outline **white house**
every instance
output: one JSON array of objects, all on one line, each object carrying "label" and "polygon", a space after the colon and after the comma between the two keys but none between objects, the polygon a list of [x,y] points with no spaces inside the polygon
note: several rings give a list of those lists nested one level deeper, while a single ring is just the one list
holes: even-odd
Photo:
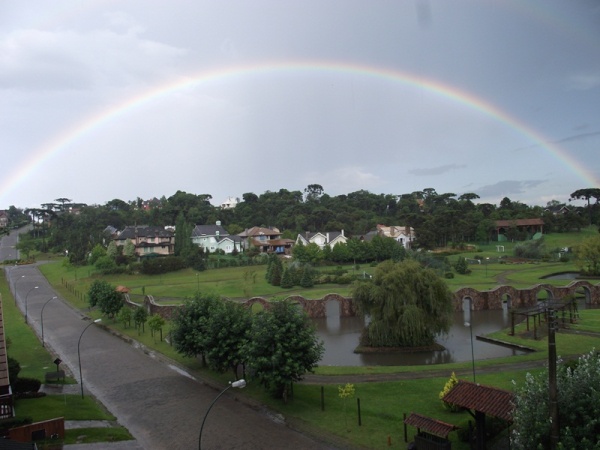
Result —
[{"label": "white house", "polygon": [[232,209],[236,207],[239,202],[239,198],[235,198],[230,196],[226,198],[226,200],[221,203],[220,207],[223,209]]},{"label": "white house", "polygon": [[298,235],[296,240],[296,244],[302,243],[303,245],[307,245],[311,243],[314,243],[318,245],[321,250],[326,246],[329,246],[332,250],[335,245],[342,243],[347,243],[348,239],[344,234],[344,230],[340,231],[326,232],[307,232]]},{"label": "white house", "polygon": [[394,239],[399,243],[403,245],[407,249],[409,249],[413,240],[415,239],[415,233],[413,227],[403,226],[387,226],[378,224],[376,228],[377,228],[377,235],[384,237],[390,237]]},{"label": "white house", "polygon": [[193,244],[204,248],[204,250],[212,253],[218,250],[222,250],[224,253],[228,254],[232,253],[235,249],[239,252],[243,251],[241,247],[242,240],[239,236],[231,235],[221,226],[221,222],[217,221],[214,225],[196,225],[192,232],[191,240]]}]

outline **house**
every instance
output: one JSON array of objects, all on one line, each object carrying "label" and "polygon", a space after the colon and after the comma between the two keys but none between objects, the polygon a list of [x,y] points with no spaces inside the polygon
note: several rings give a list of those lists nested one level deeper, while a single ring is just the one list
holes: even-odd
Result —
[{"label": "house", "polygon": [[571,209],[564,204],[556,204],[554,205],[548,205],[544,210],[544,212],[548,212],[551,213],[556,216],[565,214],[571,211]]},{"label": "house", "polygon": [[377,235],[384,237],[390,237],[397,241],[399,244],[403,244],[404,248],[409,249],[413,240],[415,239],[415,232],[413,228],[408,226],[389,226],[377,224],[376,231]]},{"label": "house", "polygon": [[237,235],[244,241],[244,248],[246,249],[252,246],[258,248],[261,253],[273,253],[285,255],[289,255],[294,244],[294,240],[281,238],[281,232],[276,228],[252,227]]},{"label": "house", "polygon": [[321,250],[326,246],[329,246],[332,250],[335,245],[342,243],[347,243],[348,239],[344,234],[344,230],[339,231],[327,232],[307,232],[298,235],[296,240],[296,244],[300,244],[307,245],[311,243],[317,244]]},{"label": "house", "polygon": [[135,252],[138,257],[162,255],[174,255],[175,235],[172,229],[168,229],[156,226],[139,226],[128,226],[116,236],[114,240],[117,246],[124,246],[128,240],[132,241],[135,247]]},{"label": "house", "polygon": [[239,252],[242,251],[242,238],[236,235],[230,235],[222,226],[220,221],[216,221],[215,225],[196,225],[193,230],[191,238],[193,244],[204,248],[204,250],[212,253],[218,250],[222,250],[226,254],[234,253],[234,249]]},{"label": "house", "polygon": [[239,198],[235,198],[231,196],[227,197],[225,201],[221,203],[220,207],[222,208],[220,209],[234,209],[237,205],[239,202]]},{"label": "house", "polygon": [[0,210],[0,228],[6,228],[8,227],[9,219],[7,211],[3,210]]}]

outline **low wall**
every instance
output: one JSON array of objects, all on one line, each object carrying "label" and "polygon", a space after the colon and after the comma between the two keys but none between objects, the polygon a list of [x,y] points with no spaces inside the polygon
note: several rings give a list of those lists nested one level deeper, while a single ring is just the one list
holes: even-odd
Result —
[{"label": "low wall", "polygon": [[[538,296],[541,291],[546,291],[548,299],[557,299],[577,295],[584,296],[587,304],[600,305],[600,285],[594,285],[587,281],[572,281],[568,286],[555,286],[548,284],[539,284],[529,288],[519,289],[509,286],[498,286],[490,290],[481,291],[471,288],[462,288],[454,293],[453,304],[454,311],[462,311],[467,300],[472,310],[501,310],[505,302],[512,308],[525,308],[535,306],[538,302]],[[295,295],[287,297],[287,300],[300,304],[310,318],[323,318],[327,316],[327,303],[332,300],[339,303],[339,317],[354,317],[357,313],[356,305],[351,299],[334,293],[325,295],[322,299],[309,299]],[[156,314],[169,321],[181,305],[159,305],[151,295],[145,295],[143,299],[143,305],[151,315]],[[267,299],[260,297],[254,297],[242,302],[248,308],[258,303],[265,309],[269,309],[271,305]],[[130,307],[134,308],[142,306],[138,303],[131,301],[130,297],[125,295],[125,303]]]},{"label": "low wall", "polygon": [[64,418],[51,419],[46,421],[38,422],[13,428],[9,430],[8,435],[9,439],[19,442],[30,442],[35,439],[64,439],[65,435]]}]

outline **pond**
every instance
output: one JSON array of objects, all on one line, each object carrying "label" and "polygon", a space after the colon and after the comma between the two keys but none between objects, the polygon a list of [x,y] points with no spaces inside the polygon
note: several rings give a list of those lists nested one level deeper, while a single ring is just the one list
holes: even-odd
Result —
[{"label": "pond", "polygon": [[575,280],[580,275],[579,272],[563,272],[540,277],[543,279],[558,279],[571,280]]},{"label": "pond", "polygon": [[[391,353],[357,354],[352,351],[358,346],[360,334],[364,326],[364,319],[357,317],[343,318],[337,317],[337,310],[330,311],[330,304],[328,304],[328,317],[321,319],[312,319],[316,325],[318,335],[325,343],[325,353],[319,365],[352,366],[405,365],[445,364],[446,363],[472,361],[472,342],[475,360],[503,357],[523,354],[523,351],[492,344],[477,340],[476,335],[488,334],[510,326],[510,314],[506,309],[499,311],[469,311],[454,313],[452,326],[447,336],[438,338],[437,342],[446,348],[441,351],[429,351],[405,353]],[[466,321],[472,325],[472,341],[470,327],[464,325]]]}]

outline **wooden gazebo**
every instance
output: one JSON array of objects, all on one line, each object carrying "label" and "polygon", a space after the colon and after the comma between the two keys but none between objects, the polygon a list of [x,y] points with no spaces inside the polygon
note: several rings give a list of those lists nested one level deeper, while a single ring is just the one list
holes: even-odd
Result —
[{"label": "wooden gazebo", "polygon": [[486,415],[498,418],[512,424],[512,413],[514,398],[514,394],[508,391],[492,387],[486,386],[462,380],[458,380],[460,381],[444,396],[443,401],[465,408],[475,418],[476,430],[476,450],[485,450],[486,446],[486,440],[485,421]]}]

